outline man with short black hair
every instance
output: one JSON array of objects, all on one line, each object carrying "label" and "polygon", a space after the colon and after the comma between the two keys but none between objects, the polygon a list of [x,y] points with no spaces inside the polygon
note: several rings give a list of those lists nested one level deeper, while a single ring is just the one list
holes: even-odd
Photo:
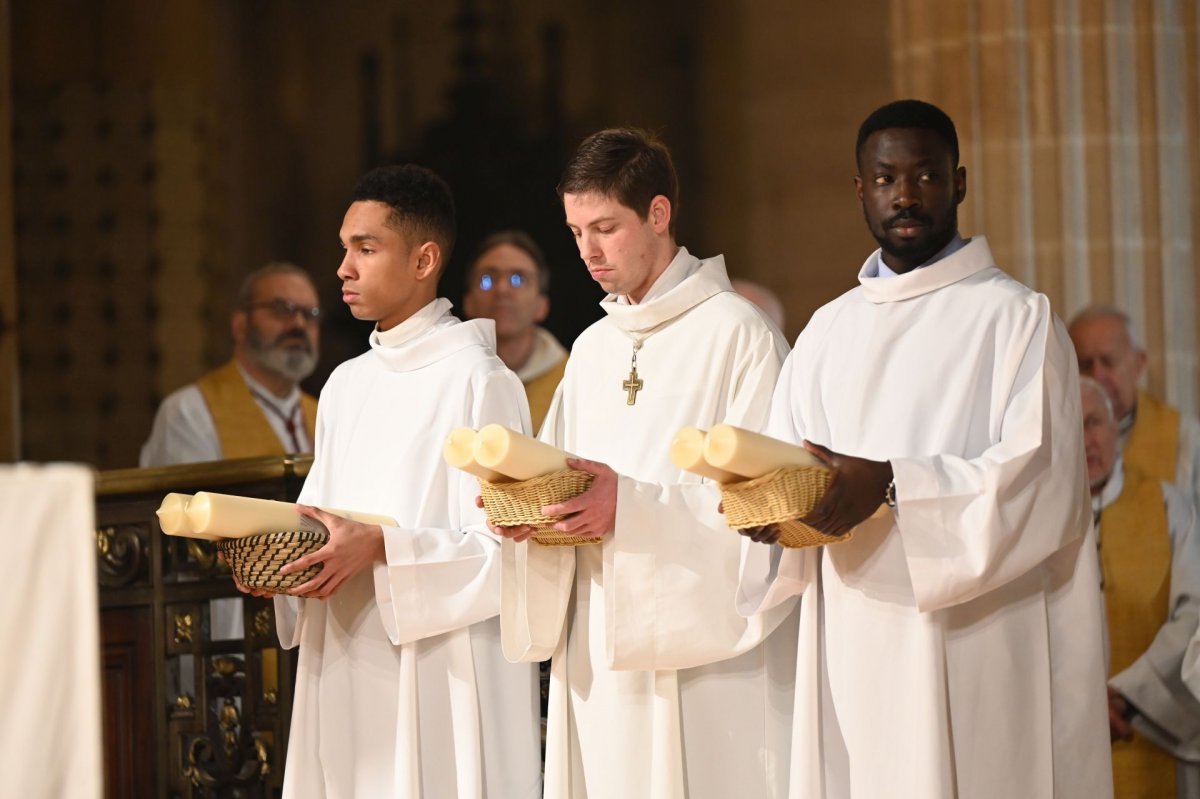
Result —
[{"label": "man with short black hair", "polygon": [[[280,570],[287,573],[322,564],[320,573],[275,602],[279,638],[286,648],[299,646],[299,662],[283,794],[289,797],[534,797],[540,794],[535,670],[505,662],[499,649],[499,541],[488,530],[474,502],[478,483],[442,461],[441,442],[452,429],[497,423],[528,431],[528,413],[521,384],[495,355],[494,325],[489,319],[461,323],[437,294],[437,281],[454,243],[455,217],[449,187],[428,169],[406,165],[372,170],[357,183],[339,235],[346,253],[338,270],[343,300],[356,318],[376,321],[368,352],[339,365],[326,383],[318,416],[315,458],[300,496],[299,512],[328,528],[329,543]],[[364,525],[328,514],[314,506],[343,508],[392,517],[397,526]]]},{"label": "man with short black hair", "polygon": [[526,541],[529,528],[505,529],[502,626],[506,656],[526,660],[552,659],[546,773],[547,799],[777,796],[786,788],[795,628],[769,635],[792,608],[786,603],[752,619],[741,618],[734,607],[739,539],[716,512],[717,488],[673,466],[668,457],[671,440],[682,426],[708,427],[721,422],[756,428],[763,420],[787,344],[758,308],[732,291],[721,255],[700,261],[675,242],[678,184],[666,145],[642,131],[612,128],[586,138],[568,164],[558,189],[584,266],[609,295],[600,303],[607,316],[578,337],[540,437],[580,457],[567,463],[595,476],[590,489],[578,497],[543,509],[547,515],[566,516],[556,527],[597,541],[576,547],[549,547]]},{"label": "man with short black hair", "polygon": [[150,436],[143,446],[138,465],[145,467],[237,458],[311,452],[316,412],[316,399],[300,390],[299,383],[311,374],[317,364],[320,314],[316,291],[307,272],[290,263],[272,262],[248,275],[240,287],[230,321],[234,346],[231,361],[164,398],[157,412]]},{"label": "man with short black hair", "polygon": [[549,313],[550,270],[542,250],[528,234],[518,230],[504,230],[487,236],[479,245],[470,261],[463,307],[468,318],[489,318],[496,322],[497,354],[506,365],[515,372],[525,386],[534,430],[540,429],[566,365],[567,351],[548,330],[540,326]]},{"label": "man with short black hair", "polygon": [[[869,229],[880,246],[859,271],[859,286],[818,310],[796,342],[776,389],[768,433],[807,447],[833,471],[829,489],[803,522],[830,536],[820,550],[787,550],[746,542],[740,607],[749,614],[799,592],[802,598],[791,797],[866,798],[1111,797],[1096,546],[1090,529],[1077,371],[1068,336],[1046,300],[997,268],[984,237],[961,238],[956,210],[967,192],[953,123],[939,108],[908,99],[883,106],[864,120],[857,141],[857,195]],[[777,530],[744,530],[757,541],[774,542]]]}]

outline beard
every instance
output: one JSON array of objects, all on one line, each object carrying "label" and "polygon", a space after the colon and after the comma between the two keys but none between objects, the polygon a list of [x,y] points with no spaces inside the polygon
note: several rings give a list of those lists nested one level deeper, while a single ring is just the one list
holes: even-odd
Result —
[{"label": "beard", "polygon": [[[915,265],[926,262],[947,245],[953,238],[957,229],[957,205],[952,205],[940,224],[935,225],[933,218],[919,211],[902,211],[885,219],[880,225],[874,224],[868,217],[867,222],[871,233],[884,253]],[[888,236],[889,231],[899,223],[906,220],[926,225],[925,233],[909,241],[897,241]]]},{"label": "beard", "polygon": [[297,383],[308,377],[314,371],[318,358],[317,350],[305,333],[296,331],[289,331],[281,334],[272,341],[268,341],[257,328],[252,325],[248,328],[246,342],[248,352],[262,367]]}]

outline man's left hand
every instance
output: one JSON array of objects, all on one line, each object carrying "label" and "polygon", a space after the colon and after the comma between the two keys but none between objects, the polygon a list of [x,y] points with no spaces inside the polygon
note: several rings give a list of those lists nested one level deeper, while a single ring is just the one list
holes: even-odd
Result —
[{"label": "man's left hand", "polygon": [[830,536],[843,536],[872,515],[884,500],[887,487],[893,478],[891,462],[878,462],[835,453],[826,448],[806,440],[803,445],[832,471],[832,478],[824,495],[811,512],[800,521]]},{"label": "man's left hand", "polygon": [[617,473],[605,464],[579,458],[568,458],[567,463],[570,468],[592,474],[594,478],[588,490],[569,500],[542,508],[543,515],[566,517],[553,525],[554,529],[583,537],[600,537],[612,531],[615,525],[617,490]]},{"label": "man's left hand", "polygon": [[318,508],[296,504],[299,514],[322,524],[329,532],[329,539],[323,547],[284,566],[279,573],[287,574],[303,570],[318,563],[324,563],[322,570],[309,581],[291,589],[290,594],[303,598],[327,599],[339,590],[345,582],[359,572],[370,567],[376,561],[382,561],[386,558],[382,528],[378,525],[365,525],[326,512]]}]

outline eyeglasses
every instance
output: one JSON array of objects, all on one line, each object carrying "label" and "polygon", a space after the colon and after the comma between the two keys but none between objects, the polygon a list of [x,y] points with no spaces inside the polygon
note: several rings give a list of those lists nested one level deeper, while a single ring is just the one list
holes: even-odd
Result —
[{"label": "eyeglasses", "polygon": [[[478,285],[481,291],[491,291],[499,281],[503,281],[506,277],[487,273],[480,276]],[[507,282],[510,287],[514,289],[519,289],[527,285],[533,285],[523,275],[517,272],[512,272],[507,275]]]},{"label": "eyeglasses", "polygon": [[282,299],[276,299],[268,301],[247,305],[247,310],[266,309],[280,322],[289,322],[299,313],[303,320],[306,324],[315,324],[319,321],[321,314],[321,309],[317,307],[302,306]]}]

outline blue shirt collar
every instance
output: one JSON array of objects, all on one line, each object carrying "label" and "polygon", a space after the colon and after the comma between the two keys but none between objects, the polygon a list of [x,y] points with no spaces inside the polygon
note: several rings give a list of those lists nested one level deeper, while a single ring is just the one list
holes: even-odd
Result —
[{"label": "blue shirt collar", "polygon": [[[957,231],[951,241],[931,258],[916,267],[918,269],[928,266],[951,255],[969,243],[970,239],[964,239]],[[885,278],[898,276],[898,274],[889,268],[882,259],[882,251],[878,250],[874,255],[875,267],[875,277]]]}]

